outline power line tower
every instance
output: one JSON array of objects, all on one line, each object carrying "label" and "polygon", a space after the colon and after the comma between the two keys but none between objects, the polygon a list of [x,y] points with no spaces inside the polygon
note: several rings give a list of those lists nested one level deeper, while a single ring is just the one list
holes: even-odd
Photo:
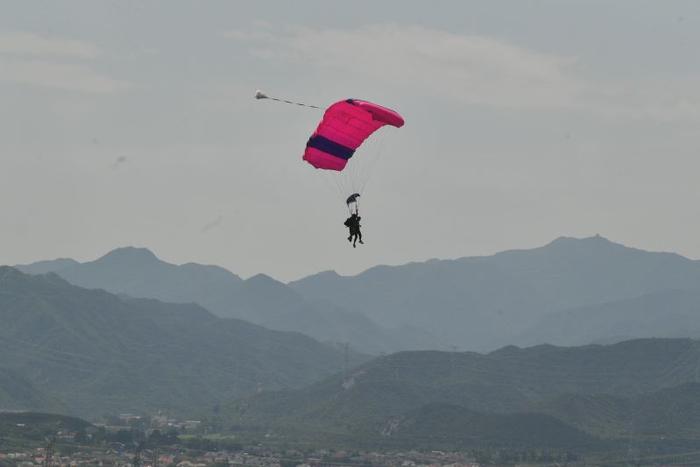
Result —
[{"label": "power line tower", "polygon": [[142,467],[142,462],[141,455],[143,447],[143,443],[139,443],[135,449],[134,456],[132,462],[132,466],[135,467]]},{"label": "power line tower", "polygon": [[45,450],[45,455],[44,460],[42,464],[43,467],[53,467],[53,459],[55,440],[57,439],[53,435],[48,441]]},{"label": "power line tower", "polygon": [[152,451],[152,467],[159,467],[159,451],[158,446],[155,446]]}]

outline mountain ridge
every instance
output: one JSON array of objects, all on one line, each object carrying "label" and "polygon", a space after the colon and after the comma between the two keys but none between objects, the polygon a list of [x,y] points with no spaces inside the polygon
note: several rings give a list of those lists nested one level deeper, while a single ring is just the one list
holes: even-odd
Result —
[{"label": "mountain ridge", "polygon": [[[513,345],[487,354],[469,352],[409,351],[376,358],[343,375],[337,375],[299,389],[258,394],[228,404],[224,410],[237,426],[278,433],[315,434],[329,433],[371,443],[389,436],[401,441],[401,429],[416,419],[403,442],[420,442],[433,449],[449,446],[465,446],[479,436],[478,426],[485,426],[483,439],[505,443],[509,437],[494,436],[508,432],[508,420],[517,425],[512,427],[512,444],[532,442],[538,447],[595,445],[603,440],[625,444],[631,440],[663,442],[661,435],[698,446],[700,438],[697,422],[700,418],[700,378],[697,373],[697,363],[700,359],[700,341],[688,339],[639,339],[606,346],[588,345],[579,347],[535,346],[522,349]],[[562,435],[559,439],[539,434],[558,432]],[[482,420],[475,426],[469,421]]]},{"label": "mountain ridge", "polygon": [[598,236],[583,238],[560,237],[543,246],[531,249],[509,250],[486,256],[474,256],[407,264],[402,266],[378,266],[353,276],[340,276],[327,273],[290,282],[290,286],[308,299],[326,300],[346,309],[363,312],[381,325],[392,323],[410,324],[427,330],[445,343],[442,348],[454,346],[476,350],[490,350],[506,345],[534,323],[551,313],[570,308],[632,298],[669,289],[700,290],[700,262],[672,253],[647,251],[628,247]]},{"label": "mountain ridge", "polygon": [[21,270],[31,273],[52,271],[75,285],[92,289],[102,289],[117,294],[139,298],[149,298],[178,303],[197,303],[218,316],[242,319],[274,330],[300,332],[321,341],[349,343],[356,351],[376,354],[413,346],[413,342],[428,342],[431,336],[397,331],[379,325],[359,312],[349,312],[340,307],[315,300],[307,300],[290,287],[266,274],[257,274],[244,280],[222,267],[192,263],[177,265],[162,261],[151,251],[145,248],[123,247],[114,250],[93,261],[84,263],[59,261],[53,263],[49,261],[19,266]]},{"label": "mountain ridge", "polygon": [[[21,375],[36,388],[51,387],[51,393],[67,411],[76,414],[99,414],[106,410],[127,412],[160,408],[181,413],[188,413],[237,396],[254,393],[262,386],[270,389],[298,386],[341,370],[347,358],[353,363],[360,357],[353,353],[347,356],[341,351],[298,333],[274,331],[240,320],[219,318],[198,305],[165,303],[154,299],[121,298],[105,291],[80,288],[53,274],[31,276],[5,266],[0,268],[0,339],[0,368]],[[54,407],[30,407],[16,397],[6,402],[30,409],[41,409]],[[0,387],[0,393],[12,394],[7,387]]]},{"label": "mountain ridge", "polygon": [[[649,296],[669,290],[700,291],[700,262],[669,252],[651,252],[617,243],[598,235],[584,238],[560,237],[540,247],[508,250],[489,255],[409,263],[395,266],[377,265],[356,275],[342,276],[333,271],[323,271],[286,284],[262,273],[243,279],[222,268],[191,263],[178,266],[162,262],[149,250],[128,247],[115,250],[92,262],[75,264],[56,272],[74,284],[137,297],[150,297],[173,302],[198,303],[218,315],[241,318],[273,329],[298,331],[327,342],[346,342],[358,350],[376,354],[401,350],[424,349],[465,349],[488,351],[519,341],[537,323],[545,323],[562,311]],[[615,336],[628,338],[647,337],[648,333],[636,333],[611,323],[601,323],[600,332],[589,336],[590,342],[607,341]],[[141,261],[119,268],[104,264],[104,258],[129,258],[134,256]],[[572,334],[570,341],[558,340],[560,344],[584,344]],[[546,342],[548,337],[543,335],[539,341],[521,341],[530,344]],[[666,337],[695,336],[680,332]],[[46,262],[35,267],[46,270]]]}]

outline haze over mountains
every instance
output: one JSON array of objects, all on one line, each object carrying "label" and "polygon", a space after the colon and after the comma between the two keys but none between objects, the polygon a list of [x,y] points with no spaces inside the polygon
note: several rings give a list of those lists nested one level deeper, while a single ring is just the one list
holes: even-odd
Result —
[{"label": "haze over mountains", "polygon": [[[0,400],[1,404],[82,415],[111,411],[164,409],[202,413],[221,403],[221,420],[227,427],[285,436],[337,437],[367,444],[437,447],[496,445],[566,449],[584,446],[594,449],[623,441],[655,443],[663,437],[686,446],[700,446],[700,416],[699,341],[678,337],[700,337],[700,263],[674,254],[646,252],[594,237],[582,239],[560,238],[540,248],[502,252],[491,256],[377,267],[348,278],[327,271],[286,285],[262,274],[244,280],[221,267],[189,264],[179,266],[160,261],[149,249],[121,248],[87,264],[65,259],[20,266],[28,275],[9,267],[0,268],[0,320],[12,324],[0,331]],[[350,341],[353,349],[378,353],[400,349],[470,348],[481,352],[406,351],[376,358],[354,368],[360,360],[353,354],[299,334],[269,329],[293,329],[322,341]],[[554,347],[543,342],[578,347]],[[623,341],[613,345],[584,345]],[[522,349],[510,344],[535,346]]]},{"label": "haze over mountains", "polygon": [[89,290],[72,285],[54,274],[31,276],[6,266],[0,269],[0,409],[50,410],[65,413],[94,416],[107,412],[152,411],[162,409],[180,413],[207,412],[215,405],[256,391],[298,387],[342,370],[344,365],[357,363],[356,357],[297,333],[272,331],[240,320],[218,318],[196,304],[171,304],[149,299],[122,298],[101,290]]},{"label": "haze over mountains", "polygon": [[[72,284],[87,288],[104,290],[133,297],[150,298],[177,303],[196,303],[220,317],[234,317],[277,330],[302,332],[319,340],[331,342],[350,342],[355,349],[373,353],[386,352],[405,347],[410,348],[424,336],[419,332],[406,329],[394,331],[380,327],[366,316],[358,312],[349,312],[336,305],[306,300],[290,287],[264,274],[259,274],[246,280],[220,267],[192,263],[176,265],[162,261],[146,248],[125,247],[116,249],[94,261],[82,263],[67,259],[50,260],[16,267],[29,274],[56,273]],[[428,339],[426,346],[431,347],[434,343]]]},{"label": "haze over mountains", "polygon": [[597,236],[581,239],[562,237],[540,248],[508,251],[491,256],[429,261],[398,266],[378,266],[355,276],[342,277],[333,272],[322,272],[285,285],[263,274],[244,280],[221,267],[192,264],[174,265],[159,260],[149,249],[119,248],[92,262],[78,263],[72,260],[45,261],[18,267],[29,273],[55,272],[75,285],[106,290],[135,297],[147,297],[174,302],[196,302],[219,316],[237,317],[272,329],[299,331],[322,341],[349,342],[354,349],[369,353],[416,349],[440,349],[491,350],[507,344],[529,345],[543,343],[578,345],[593,342],[612,342],[634,337],[700,337],[700,263],[671,253],[650,252],[626,247]]},{"label": "haze over mountains", "polygon": [[[623,246],[599,236],[581,239],[560,238],[540,248],[508,251],[485,257],[470,257],[453,260],[436,260],[393,267],[379,266],[352,277],[342,277],[330,272],[322,273],[289,284],[306,298],[327,300],[351,310],[360,310],[382,325],[399,322],[424,329],[448,343],[463,349],[488,350],[519,341],[519,336],[535,326],[543,326],[554,312],[579,307],[615,306],[606,303],[636,298],[662,292],[672,295],[677,291],[696,291],[700,289],[700,263],[674,254],[648,252]],[[593,340],[619,336],[636,337],[649,336],[654,324],[644,313],[640,313],[629,333],[621,333],[621,327],[599,321],[598,334],[587,336]],[[578,329],[571,329],[572,335],[561,334],[558,328],[554,334],[539,334],[530,344],[556,341],[563,345],[579,343]],[[692,328],[684,330],[674,337],[695,336]],[[645,330],[640,336],[634,333],[645,325]],[[700,311],[700,301],[695,301],[695,309]],[[700,312],[694,318],[700,321]]]},{"label": "haze over mountains", "polygon": [[514,343],[527,346],[545,342],[557,345],[584,345],[590,343],[609,343],[643,337],[700,337],[700,292],[693,290],[665,290],[647,294],[632,298],[573,308],[545,315],[536,322],[526,331],[514,339]]}]

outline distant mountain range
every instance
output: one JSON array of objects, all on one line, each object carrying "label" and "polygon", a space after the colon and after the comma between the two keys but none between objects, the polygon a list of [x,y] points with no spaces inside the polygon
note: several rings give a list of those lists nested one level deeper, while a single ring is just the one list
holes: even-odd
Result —
[{"label": "distant mountain range", "polygon": [[578,447],[599,445],[604,442],[678,440],[700,444],[700,376],[697,371],[700,360],[700,342],[687,339],[645,339],[604,346],[589,346],[569,348],[542,346],[527,348],[507,347],[491,353],[404,352],[372,360],[344,376],[336,376],[297,390],[260,394],[235,402],[225,408],[228,417],[237,428],[246,427],[284,435],[341,436],[366,444],[382,439],[405,445],[422,445],[433,448],[500,444],[536,447]]},{"label": "distant mountain range", "polygon": [[[263,274],[244,280],[221,267],[163,262],[147,249],[121,248],[89,263],[63,259],[18,266],[28,275],[6,266],[0,270],[0,408],[27,408],[90,416],[107,411],[145,411],[160,409],[202,414],[221,404],[220,418],[233,429],[256,430],[271,436],[352,439],[368,445],[420,446],[433,449],[493,445],[563,449],[641,443],[662,450],[664,441],[700,449],[700,342],[689,338],[700,338],[700,263],[671,253],[658,253],[629,248],[598,236],[584,239],[560,238],[538,249],[508,251],[489,256],[375,267],[352,277],[326,271],[285,285]],[[402,349],[469,349],[481,352],[408,351],[382,356],[355,367],[362,359],[352,349],[379,354]],[[328,342],[350,342],[352,351],[319,342],[300,333]]]},{"label": "distant mountain range", "polygon": [[61,259],[16,266],[21,271],[30,274],[56,273],[72,284],[91,289],[101,289],[117,294],[140,298],[150,298],[177,303],[197,303],[218,316],[238,318],[276,330],[301,332],[321,341],[350,344],[354,350],[370,353],[390,352],[397,349],[418,347],[431,348],[436,345],[430,335],[408,326],[397,329],[386,328],[378,325],[361,312],[346,310],[334,304],[305,299],[292,288],[261,273],[246,280],[220,267],[195,264],[174,265],[160,260],[148,249],[127,247],[117,249],[94,261],[83,263],[68,259]]},{"label": "distant mountain range", "polygon": [[274,331],[239,320],[218,318],[199,306],[192,304],[170,304],[150,299],[122,298],[101,290],[89,290],[72,285],[54,274],[31,276],[9,267],[0,268],[0,409],[46,410],[88,416],[112,413],[163,409],[179,413],[206,413],[216,404],[260,390],[300,387],[358,362],[358,357],[300,334]]},{"label": "distant mountain range", "polygon": [[261,274],[245,280],[222,268],[189,263],[179,266],[160,261],[149,249],[119,248],[92,262],[80,263],[67,259],[41,262],[17,267],[30,274],[54,272],[77,286],[99,288],[115,293],[182,303],[196,302],[218,316],[240,318],[272,329],[301,332],[324,342],[348,342],[355,350],[375,354],[400,350],[449,349],[489,351],[510,344],[532,345],[542,343],[578,345],[594,342],[611,342],[640,337],[700,337],[700,263],[671,253],[648,252],[617,244],[599,236],[581,239],[563,237],[537,249],[505,251],[491,256],[429,261],[398,266],[377,266],[357,275],[344,277],[328,271],[286,284]]},{"label": "distant mountain range", "polygon": [[583,306],[548,314],[538,320],[527,330],[512,341],[519,345],[533,345],[543,342],[559,345],[582,345],[590,343],[612,343],[640,337],[700,337],[700,292],[693,290],[666,290],[600,304]]},{"label": "distant mountain range", "polygon": [[[700,321],[700,302],[695,294],[685,293],[700,291],[700,263],[671,253],[654,253],[626,247],[598,236],[584,239],[560,238],[541,248],[509,251],[486,257],[471,257],[454,260],[435,260],[392,267],[378,266],[355,276],[343,277],[331,272],[322,273],[291,283],[291,287],[307,299],[325,300],[351,311],[360,311],[381,325],[399,323],[423,329],[440,338],[444,348],[453,345],[461,349],[488,350],[519,341],[519,335],[530,344],[555,342],[565,345],[581,344],[583,336],[576,324],[583,322],[587,313],[597,313],[596,328],[584,337],[593,340],[622,336],[629,338],[650,336],[666,307],[656,299],[662,297],[683,302],[685,311],[695,309],[696,314],[684,312],[683,326],[665,325],[663,334],[675,337],[696,337]],[[626,312],[618,311],[607,320],[603,309],[617,306],[607,303],[626,301]],[[548,322],[564,322],[574,314],[578,320],[565,329]],[[653,305],[657,313],[642,312],[635,314],[633,307]],[[622,313],[636,321],[628,327],[619,324]],[[570,315],[553,314],[561,311],[588,307]],[[694,325],[685,328],[690,318]],[[671,299],[678,290],[679,298]]]}]

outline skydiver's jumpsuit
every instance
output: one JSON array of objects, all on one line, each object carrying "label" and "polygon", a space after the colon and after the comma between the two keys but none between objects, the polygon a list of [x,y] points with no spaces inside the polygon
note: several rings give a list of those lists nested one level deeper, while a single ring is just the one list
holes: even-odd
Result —
[{"label": "skydiver's jumpsuit", "polygon": [[347,240],[353,242],[353,247],[356,247],[356,243],[359,239],[359,243],[363,244],[361,231],[360,230],[361,225],[360,224],[361,217],[354,213],[348,218],[344,224],[348,226],[350,234]]}]

